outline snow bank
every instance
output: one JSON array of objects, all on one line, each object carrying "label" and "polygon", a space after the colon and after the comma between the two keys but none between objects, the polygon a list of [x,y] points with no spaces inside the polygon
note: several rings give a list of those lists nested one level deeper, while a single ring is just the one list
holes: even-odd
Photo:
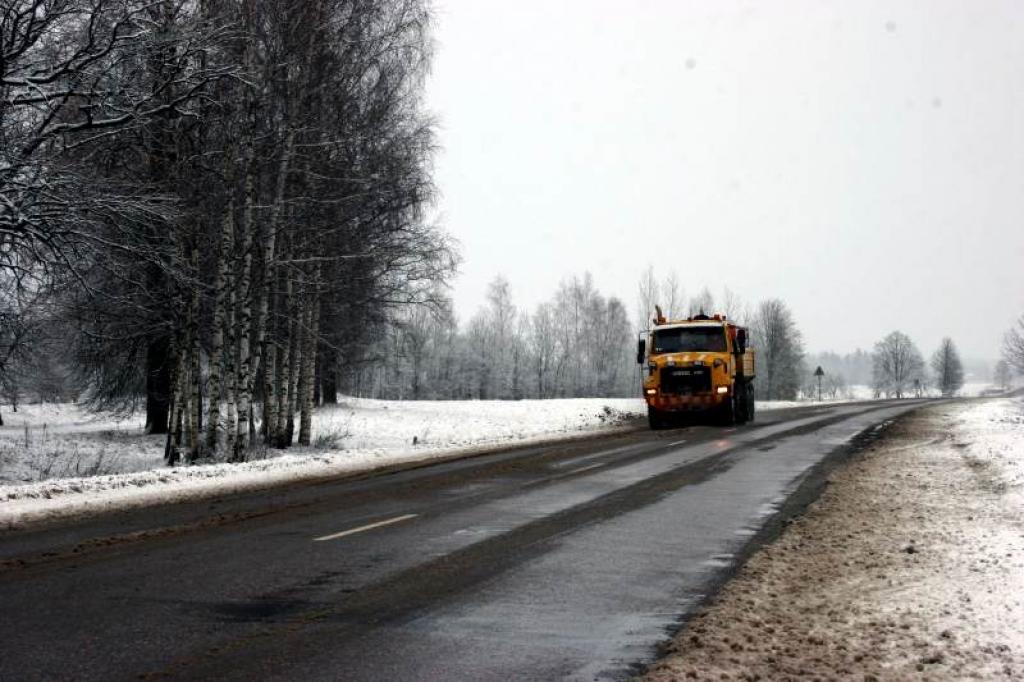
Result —
[{"label": "snow bank", "polygon": [[0,429],[0,528],[18,526],[34,520],[108,509],[184,500],[269,486],[290,481],[370,471],[379,468],[468,454],[486,448],[585,435],[619,427],[646,412],[641,399],[586,399],[507,401],[385,401],[350,399],[338,405],[319,409],[314,416],[312,447],[256,453],[261,459],[240,464],[208,464],[167,468],[162,463],[164,436],[145,436],[139,419],[96,418],[75,405],[25,406],[15,414],[5,411],[5,426]]}]

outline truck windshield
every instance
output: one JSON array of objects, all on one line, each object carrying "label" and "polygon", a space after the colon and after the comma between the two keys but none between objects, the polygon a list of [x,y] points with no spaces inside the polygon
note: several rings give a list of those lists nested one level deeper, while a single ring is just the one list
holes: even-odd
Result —
[{"label": "truck windshield", "polygon": [[727,350],[725,334],[723,327],[680,327],[653,332],[653,354],[687,352],[723,352]]}]

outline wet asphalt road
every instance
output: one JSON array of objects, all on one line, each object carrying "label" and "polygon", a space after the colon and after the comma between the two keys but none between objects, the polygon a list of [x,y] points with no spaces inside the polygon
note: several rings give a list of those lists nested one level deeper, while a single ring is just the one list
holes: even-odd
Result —
[{"label": "wet asphalt road", "polygon": [[576,442],[534,446],[357,480],[324,481],[211,501],[138,510],[36,531],[0,534],[0,680],[176,678],[374,680],[624,679],[655,658],[658,644],[733,571],[738,562],[790,512],[810,500],[826,466],[871,437],[879,425],[922,403],[901,401],[762,412],[756,424],[732,429],[704,426],[658,432],[644,429]]}]

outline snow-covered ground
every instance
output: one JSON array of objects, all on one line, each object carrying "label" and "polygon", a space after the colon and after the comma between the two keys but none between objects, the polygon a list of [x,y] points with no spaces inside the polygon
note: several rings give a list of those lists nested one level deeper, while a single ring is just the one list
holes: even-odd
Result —
[{"label": "snow-covered ground", "polygon": [[[834,404],[870,400],[876,399],[874,393],[870,386],[859,384],[855,384],[847,387],[841,394],[834,398],[824,398],[821,403]],[[1001,393],[991,382],[967,382],[956,394],[960,397],[976,397]],[[781,409],[806,405],[818,402],[815,400],[801,400],[797,401],[758,401],[758,408],[763,409]],[[926,397],[939,397],[941,393],[932,387],[925,393]]]},{"label": "snow-covered ground", "polygon": [[159,465],[164,441],[162,436],[147,436],[143,433],[144,419],[139,416],[120,418],[107,414],[93,414],[73,404],[21,404],[14,413],[7,404],[3,406],[4,427],[0,427],[0,486],[56,478],[86,477],[99,474],[141,471]]},{"label": "snow-covered ground", "polygon": [[[367,471],[417,461],[468,454],[481,448],[584,435],[620,426],[627,420],[645,415],[646,409],[641,399],[566,399],[510,401],[388,401],[348,398],[336,406],[318,409],[314,415],[312,447],[259,451],[253,461],[240,464],[206,464],[168,469],[163,462],[164,437],[144,435],[142,417],[96,416],[73,404],[20,405],[17,413],[2,405],[5,426],[0,427],[0,528],[39,518],[118,506],[147,504],[267,486],[293,480]],[[806,402],[758,401],[760,410],[781,409],[810,404]],[[852,399],[871,398],[869,390],[855,386]]]},{"label": "snow-covered ground", "polygon": [[865,455],[833,474],[823,496],[776,541],[756,553],[709,607],[693,618],[674,640],[669,655],[649,670],[644,682],[702,679],[1023,679],[1024,670],[1024,399],[1001,399],[970,404],[937,405],[900,420]]},{"label": "snow-covered ground", "polygon": [[586,435],[615,428],[646,413],[641,399],[593,399],[497,401],[383,401],[352,398],[314,413],[312,446],[258,452],[256,460],[240,464],[205,464],[167,468],[163,463],[164,436],[145,436],[141,417],[119,418],[93,415],[74,405],[21,405],[16,413],[4,409],[4,427],[0,427],[0,528],[17,526],[37,519],[264,487],[293,480],[360,472],[412,462],[464,455],[483,448]]}]

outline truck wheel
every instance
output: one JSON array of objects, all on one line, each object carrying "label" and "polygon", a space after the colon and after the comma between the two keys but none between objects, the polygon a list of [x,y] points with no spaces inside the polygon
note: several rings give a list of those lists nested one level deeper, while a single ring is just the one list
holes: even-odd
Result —
[{"label": "truck wheel", "polygon": [[664,428],[666,423],[666,418],[664,414],[655,408],[648,406],[648,419],[650,430],[660,430]]},{"label": "truck wheel", "polygon": [[748,420],[748,415],[747,386],[745,382],[739,381],[736,386],[735,406],[736,424],[745,424]]},{"label": "truck wheel", "polygon": [[724,426],[731,426],[739,423],[737,406],[738,398],[734,392],[728,399],[721,409],[721,420]]},{"label": "truck wheel", "polygon": [[754,422],[756,405],[755,400],[755,391],[753,382],[752,381],[747,384],[745,394],[746,392],[747,408],[747,421]]}]

